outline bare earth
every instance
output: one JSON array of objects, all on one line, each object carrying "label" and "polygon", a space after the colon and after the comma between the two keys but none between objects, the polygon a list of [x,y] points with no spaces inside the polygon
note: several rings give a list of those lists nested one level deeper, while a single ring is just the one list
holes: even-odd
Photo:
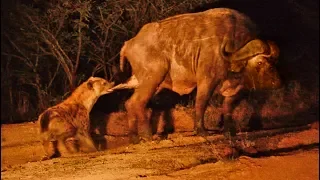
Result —
[{"label": "bare earth", "polygon": [[1,179],[64,179],[76,180],[80,179],[87,180],[92,179],[99,180],[144,179],[148,180],[199,179],[206,179],[219,180],[230,179],[278,180],[282,179],[299,180],[319,180],[319,134],[318,127],[274,136],[261,138],[257,140],[242,139],[241,144],[246,147],[253,143],[257,151],[270,153],[260,153],[259,157],[251,156],[242,153],[238,156],[229,152],[228,143],[221,135],[213,135],[206,138],[185,135],[189,133],[177,133],[170,135],[168,140],[157,141],[128,146],[128,140],[126,136],[105,136],[110,149],[92,153],[71,155],[46,161],[39,161],[43,154],[37,135],[37,128],[35,123],[25,123],[21,124],[2,125],[1,130]]}]

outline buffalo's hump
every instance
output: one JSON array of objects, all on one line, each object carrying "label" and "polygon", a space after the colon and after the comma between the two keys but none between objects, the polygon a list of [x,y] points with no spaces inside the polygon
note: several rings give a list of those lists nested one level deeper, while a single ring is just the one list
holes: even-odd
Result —
[{"label": "buffalo's hump", "polygon": [[193,44],[201,44],[208,47],[212,45],[214,50],[225,43],[227,47],[226,52],[234,52],[248,42],[257,37],[257,29],[255,23],[252,22],[250,18],[235,10],[224,8],[215,8],[203,12],[178,15],[156,22],[151,23],[144,25],[136,36],[129,41],[136,43],[141,43],[146,46],[151,46],[160,51],[164,51],[165,50],[171,52],[173,47],[178,46],[174,49],[180,50],[177,55],[185,55],[186,48]]}]

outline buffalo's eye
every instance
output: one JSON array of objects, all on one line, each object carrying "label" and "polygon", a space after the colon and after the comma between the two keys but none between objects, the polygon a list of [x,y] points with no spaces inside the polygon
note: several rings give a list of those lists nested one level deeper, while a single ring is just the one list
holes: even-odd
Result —
[{"label": "buffalo's eye", "polygon": [[268,69],[272,70],[275,68],[271,67]]},{"label": "buffalo's eye", "polygon": [[262,65],[262,62],[258,62],[258,65]]}]

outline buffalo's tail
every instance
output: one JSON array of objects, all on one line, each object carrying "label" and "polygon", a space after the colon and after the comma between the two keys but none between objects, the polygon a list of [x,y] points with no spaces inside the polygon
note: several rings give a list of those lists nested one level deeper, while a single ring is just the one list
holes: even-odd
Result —
[{"label": "buffalo's tail", "polygon": [[124,69],[125,61],[126,59],[125,54],[126,44],[127,44],[126,41],[121,49],[120,54],[120,69],[123,73]]}]

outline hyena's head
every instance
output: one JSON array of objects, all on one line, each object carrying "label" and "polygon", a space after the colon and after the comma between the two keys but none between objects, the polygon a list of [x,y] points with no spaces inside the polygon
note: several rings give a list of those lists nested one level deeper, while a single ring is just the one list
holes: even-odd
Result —
[{"label": "hyena's head", "polygon": [[93,90],[97,96],[100,96],[108,93],[108,90],[114,87],[114,82],[111,82],[111,83],[104,79],[99,77],[90,77],[87,81],[86,83],[89,90]]}]

